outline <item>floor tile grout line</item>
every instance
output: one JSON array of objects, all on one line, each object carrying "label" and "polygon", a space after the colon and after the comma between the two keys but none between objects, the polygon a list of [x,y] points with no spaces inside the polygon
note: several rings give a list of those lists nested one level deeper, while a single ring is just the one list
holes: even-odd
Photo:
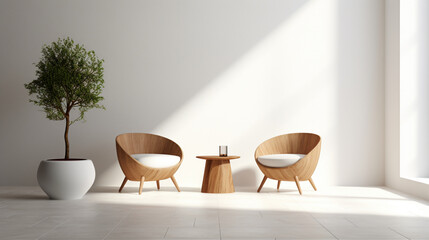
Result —
[{"label": "floor tile grout line", "polygon": [[402,234],[398,232],[390,227],[387,228],[394,232],[403,237],[409,240],[412,238],[409,238]]},{"label": "floor tile grout line", "polygon": [[31,224],[29,227],[33,227],[45,220],[49,218],[50,217],[43,217],[43,218],[35,223]]},{"label": "floor tile grout line", "polygon": [[343,218],[345,219],[353,225],[353,226],[358,227],[355,223],[346,217]]},{"label": "floor tile grout line", "polygon": [[163,239],[165,239],[170,227],[167,227],[167,229],[164,235]]},{"label": "floor tile grout line", "polygon": [[332,233],[328,228],[321,223],[310,213],[309,213],[312,218],[318,223],[327,231],[336,239],[340,239]]},{"label": "floor tile grout line", "polygon": [[68,220],[67,220],[62,223],[57,224],[55,227],[46,232],[36,239],[37,240],[41,239],[43,237],[49,233],[53,231],[59,227],[67,223],[70,219],[70,217],[68,217]]},{"label": "floor tile grout line", "polygon": [[131,213],[132,212],[128,212],[124,217],[122,217],[120,221],[103,237],[103,240],[105,240],[118,226],[122,223],[124,219],[128,217]]},{"label": "floor tile grout line", "polygon": [[[64,230],[77,230],[74,226],[69,227],[66,225],[77,223],[81,224],[79,219],[90,219],[96,215],[102,217],[99,219],[114,220],[106,222],[110,227],[106,225],[102,220],[100,224],[108,227],[102,231],[101,237],[99,233],[91,233],[91,236],[99,236],[101,240],[106,233],[120,221],[130,210],[129,205],[142,210],[145,216],[157,214],[157,208],[161,209],[163,217],[171,211],[164,211],[171,208],[173,211],[187,209],[193,210],[185,214],[192,217],[187,219],[188,223],[194,218],[193,222],[196,228],[196,217],[201,221],[199,216],[195,216],[192,212],[207,211],[212,212],[213,209],[218,212],[218,228],[220,224],[219,233],[223,234],[222,226],[226,227],[226,239],[229,235],[229,228],[234,226],[230,226],[228,217],[231,211],[233,216],[247,216],[246,213],[254,213],[258,209],[265,219],[266,214],[275,213],[273,214],[294,213],[298,214],[300,218],[311,220],[304,216],[303,213],[312,214],[318,223],[315,227],[319,228],[318,232],[316,228],[314,233],[323,231],[319,226],[325,227],[341,239],[342,233],[335,231],[345,227],[350,228],[350,232],[346,230],[344,233],[351,234],[358,231],[355,226],[362,226],[362,231],[370,233],[369,234],[379,234],[373,231],[369,228],[376,228],[380,229],[380,234],[386,237],[394,237],[402,239],[408,239],[412,236],[407,232],[403,232],[402,228],[398,228],[394,225],[376,226],[364,226],[368,224],[367,221],[373,221],[373,218],[382,220],[386,218],[395,217],[401,220],[400,225],[407,224],[414,224],[414,218],[421,222],[423,227],[427,226],[427,221],[423,221],[427,214],[423,216],[429,206],[421,206],[416,203],[405,203],[408,208],[416,207],[415,210],[419,210],[422,216],[411,214],[405,209],[398,209],[396,204],[387,206],[380,211],[374,206],[375,212],[367,208],[364,211],[358,208],[350,210],[351,208],[345,209],[343,205],[353,203],[353,206],[360,206],[368,201],[351,202],[347,199],[338,203],[330,201],[319,206],[319,198],[312,199],[304,204],[301,203],[297,209],[291,208],[284,208],[284,204],[278,204],[274,201],[262,201],[262,203],[272,203],[273,205],[267,204],[256,207],[256,203],[261,203],[255,198],[255,206],[249,207],[237,208],[235,200],[231,201],[224,199],[221,202],[220,206],[214,206],[215,202],[211,201],[205,205],[201,206],[190,206],[187,196],[185,197],[183,203],[175,204],[169,202],[157,204],[159,202],[157,196],[153,197],[153,203],[149,202],[138,202],[133,199],[120,198],[107,202],[104,201],[105,196],[100,194],[100,201],[97,197],[88,202],[82,201],[71,204],[67,203],[65,206],[62,204],[52,206],[52,202],[38,202],[34,201],[34,205],[30,205],[33,201],[28,201],[28,204],[22,201],[18,201],[8,206],[4,216],[5,223],[9,220],[12,224],[15,219],[8,220],[8,215],[15,215],[20,217],[19,222],[15,220],[16,227],[23,226],[35,223],[45,217],[49,217],[32,228],[39,228],[33,237],[38,239],[41,235],[43,239],[53,237]],[[128,222],[128,218],[125,219],[106,239],[114,238],[118,232],[128,232],[128,229],[123,229],[124,224]],[[257,223],[258,215],[252,214],[248,222],[252,224]],[[25,215],[33,215],[40,218],[24,219]],[[301,222],[299,225],[306,229],[311,226]],[[34,211],[27,211],[27,205],[33,207]],[[22,234],[15,230],[11,229],[11,233],[15,232],[23,236],[24,232]],[[79,218],[76,222],[73,216],[79,214]],[[120,209],[123,214],[117,214],[116,208]],[[168,225],[159,230],[166,232]],[[0,223],[0,227],[6,227],[10,225]],[[318,207],[327,207],[320,212]],[[206,199],[202,198],[199,201],[206,203]],[[169,239],[173,233],[168,230]],[[129,218],[133,218],[133,212],[130,213]],[[0,216],[4,212],[0,207]],[[280,238],[271,236],[271,240]],[[67,221],[64,225],[60,225],[63,221]],[[237,237],[245,233],[237,233]],[[277,201],[284,201],[280,197]],[[222,214],[222,221],[220,221],[220,214]],[[248,200],[245,194],[243,199]],[[363,217],[365,218],[355,218],[355,216]],[[55,230],[51,231],[54,227],[58,227]],[[80,213],[86,213],[81,217]],[[211,214],[206,218],[212,218]],[[194,197],[193,193],[188,196]],[[271,222],[270,215],[267,216]],[[324,236],[328,238],[325,231]],[[277,223],[274,219],[272,223]],[[50,232],[44,235],[48,230]],[[160,239],[163,236],[158,235]],[[219,240],[221,236],[216,237]],[[384,231],[379,228],[383,227]],[[408,238],[403,236],[404,233]],[[330,217],[334,218],[331,221]],[[384,203],[391,203],[387,201]],[[397,212],[392,210],[398,210]],[[205,220],[205,216],[202,220]]]},{"label": "floor tile grout line", "polygon": [[219,208],[218,210],[218,219],[219,233],[219,239],[222,240],[221,226],[220,221]]}]

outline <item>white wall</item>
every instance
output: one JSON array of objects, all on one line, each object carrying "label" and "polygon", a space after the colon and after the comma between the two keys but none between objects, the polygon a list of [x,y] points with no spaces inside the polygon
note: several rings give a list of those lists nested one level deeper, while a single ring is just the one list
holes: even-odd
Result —
[{"label": "white wall", "polygon": [[428,74],[427,65],[429,56],[428,39],[429,34],[428,23],[429,3],[424,0],[403,1],[395,0],[388,0],[386,4],[386,80],[385,84],[386,93],[386,132],[386,185],[404,192],[424,198],[429,199],[429,182],[424,179],[417,179],[423,177],[428,178],[428,167],[427,154],[429,141],[428,124],[428,101],[427,97],[429,92],[428,83]]},{"label": "white wall", "polygon": [[[114,137],[123,132],[149,132],[167,136],[180,144],[185,154],[184,162],[175,177],[182,187],[200,187],[205,162],[195,159],[196,155],[216,153],[218,144],[229,144],[231,154],[241,155],[241,159],[233,161],[232,166],[235,185],[256,187],[262,176],[254,162],[253,153],[259,143],[276,135],[292,132],[316,132],[323,138],[321,158],[313,179],[319,185],[384,185],[384,0],[298,1],[109,1],[23,1],[0,1],[0,185],[34,185],[37,166],[40,160],[63,156],[62,134],[64,123],[45,120],[43,113],[27,101],[28,97],[23,85],[33,79],[35,69],[32,64],[39,59],[41,46],[64,36],[70,36],[105,59],[105,111],[95,110],[87,114],[87,123],[78,123],[71,128],[71,156],[86,157],[94,161],[97,172],[96,185],[119,185],[123,176],[116,160]],[[275,186],[272,180],[268,185]]]},{"label": "white wall", "polygon": [[400,133],[401,139],[400,143],[401,169],[401,176],[408,177],[429,178],[429,147],[428,149],[429,140],[429,70],[428,66],[429,62],[429,1],[423,0],[412,0],[407,2],[401,2],[400,9],[400,105]]}]

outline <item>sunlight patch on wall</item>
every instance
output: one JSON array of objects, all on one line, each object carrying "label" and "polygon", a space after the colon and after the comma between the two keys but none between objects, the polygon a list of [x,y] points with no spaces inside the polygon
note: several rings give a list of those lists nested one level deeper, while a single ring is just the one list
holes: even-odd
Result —
[{"label": "sunlight patch on wall", "polygon": [[400,7],[400,114],[400,173],[401,177],[413,178],[424,177],[429,177],[429,164],[427,160],[429,152],[427,145],[429,141],[429,108],[428,100],[429,86],[427,64],[429,60],[429,43],[428,18],[429,4],[425,1],[412,0],[414,1],[401,2]]},{"label": "sunlight patch on wall", "polygon": [[196,155],[217,154],[217,145],[229,145],[231,155],[240,155],[241,159],[232,161],[233,174],[239,172],[247,173],[238,179],[234,178],[235,182],[245,186],[253,186],[259,183],[261,177],[253,158],[254,151],[261,142],[273,136],[293,132],[312,132],[320,134],[325,141],[322,150],[321,164],[316,172],[315,178],[318,183],[328,184],[334,181],[332,171],[335,167],[334,152],[330,150],[335,123],[335,97],[336,93],[335,82],[335,2],[311,1],[298,10],[277,29],[252,49],[198,94],[194,98],[159,125],[155,132],[175,139],[185,151],[185,159],[177,175],[183,185],[190,186],[199,186],[202,178],[204,162],[195,158]]}]

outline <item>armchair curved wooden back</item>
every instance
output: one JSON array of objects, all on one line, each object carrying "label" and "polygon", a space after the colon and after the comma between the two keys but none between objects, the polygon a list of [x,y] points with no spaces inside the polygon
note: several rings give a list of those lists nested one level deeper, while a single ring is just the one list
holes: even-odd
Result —
[{"label": "armchair curved wooden back", "polygon": [[[303,180],[309,180],[316,191],[316,189],[312,180],[311,177],[316,168],[320,154],[321,146],[321,136],[311,133],[293,133],[291,134],[286,134],[274,137],[265,141],[256,148],[255,155],[255,160],[258,166],[265,176],[258,191],[259,192],[265,182],[266,178],[274,179],[279,181],[278,189],[280,185],[280,181],[295,181],[301,194],[300,186],[298,181]],[[272,154],[303,154],[307,155],[292,165],[287,167],[279,168],[270,167],[262,165],[258,160],[258,156],[269,155]]]},{"label": "armchair curved wooden back", "polygon": [[[183,153],[179,145],[170,139],[157,135],[145,133],[127,133],[116,136],[116,147],[118,160],[121,168],[125,176],[123,183],[119,191],[121,191],[127,180],[136,181],[140,181],[142,186],[144,181],[157,181],[158,188],[159,190],[159,180],[171,178],[177,189],[180,191],[175,180],[173,175],[177,171],[183,160]],[[163,168],[153,168],[143,165],[131,156],[133,154],[141,154],[143,153],[167,154],[179,156],[180,160],[177,164],[171,167]]]}]

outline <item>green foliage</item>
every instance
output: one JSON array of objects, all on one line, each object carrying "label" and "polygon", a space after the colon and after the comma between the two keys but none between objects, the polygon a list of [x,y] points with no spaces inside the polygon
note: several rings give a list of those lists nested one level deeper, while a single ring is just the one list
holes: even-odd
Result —
[{"label": "green foliage", "polygon": [[[53,120],[62,120],[66,119],[68,125],[80,120],[84,119],[84,115],[89,109],[96,108],[105,108],[98,103],[104,98],[100,95],[104,87],[103,72],[104,71],[103,64],[104,60],[100,59],[96,56],[94,51],[88,51],[81,45],[75,44],[73,40],[68,37],[51,43],[50,45],[44,45],[41,52],[42,56],[40,60],[36,65],[36,79],[25,85],[30,95],[35,95],[34,99],[29,100],[36,105],[42,107],[48,119]],[[75,108],[78,109],[80,114],[76,119],[69,121],[70,111]]]},{"label": "green foliage", "polygon": [[[105,108],[98,103],[103,100],[101,93],[104,86],[103,73],[104,69],[102,65],[104,60],[97,58],[94,51],[88,51],[81,45],[77,44],[70,38],[64,38],[52,43],[49,45],[44,45],[42,49],[42,56],[40,60],[36,65],[36,79],[25,85],[30,95],[35,95],[35,98],[29,100],[36,105],[42,107],[48,119],[53,120],[66,120],[66,124],[64,136],[65,144],[65,152],[64,159],[69,159],[69,145],[68,136],[69,126],[75,122],[84,119],[85,112],[93,108]],[[79,114],[77,118],[73,120],[70,119],[70,111],[75,108],[79,110]]]}]

